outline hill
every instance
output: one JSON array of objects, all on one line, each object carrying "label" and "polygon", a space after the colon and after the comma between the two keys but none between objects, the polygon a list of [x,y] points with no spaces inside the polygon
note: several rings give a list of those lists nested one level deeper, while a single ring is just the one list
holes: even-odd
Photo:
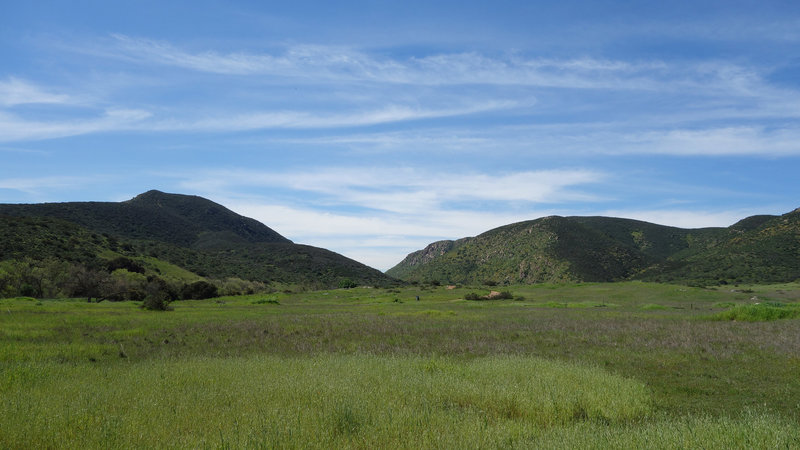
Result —
[{"label": "hill", "polygon": [[257,243],[292,242],[256,220],[241,216],[216,203],[201,197],[166,193],[152,190],[125,202],[83,202],[6,205],[0,205],[0,216],[29,217],[45,217],[59,219],[79,225],[94,232],[107,234],[130,240],[137,239],[151,240],[186,247],[201,247],[217,240],[221,246],[244,243]]},{"label": "hill", "polygon": [[258,221],[239,215],[216,203],[201,197],[150,191],[123,202],[84,202],[0,205],[0,261],[61,261],[95,270],[108,267],[109,261],[122,257],[145,269],[144,274],[161,276],[161,269],[183,274],[192,273],[196,279],[206,278],[219,279],[233,278],[265,284],[291,284],[318,287],[335,287],[343,282],[365,285],[385,285],[395,281],[379,271],[328,250],[294,243]]},{"label": "hill", "polygon": [[554,216],[503,226],[474,237],[451,241],[439,241],[409,255],[386,274],[408,281],[435,281],[451,283],[522,283],[584,281],[611,281],[633,279],[709,284],[792,281],[800,277],[800,209],[782,216],[755,216],[747,218],[727,228],[682,229],[633,220],[607,217],[564,217]]}]

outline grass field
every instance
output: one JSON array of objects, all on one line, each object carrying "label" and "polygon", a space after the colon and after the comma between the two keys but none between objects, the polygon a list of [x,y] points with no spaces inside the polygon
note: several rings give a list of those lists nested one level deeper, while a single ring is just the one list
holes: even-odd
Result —
[{"label": "grass field", "polygon": [[715,290],[646,283],[513,286],[514,300],[463,301],[467,293],[488,294],[488,287],[357,289],[272,294],[173,303],[174,312],[144,311],[134,302],[89,304],[81,300],[0,299],[0,448],[103,447],[430,448],[800,448],[800,321],[797,317],[800,285],[726,287]]}]

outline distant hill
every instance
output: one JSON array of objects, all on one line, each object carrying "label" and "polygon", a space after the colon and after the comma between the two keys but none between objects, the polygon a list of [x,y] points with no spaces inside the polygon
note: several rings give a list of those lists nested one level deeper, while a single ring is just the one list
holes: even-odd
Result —
[{"label": "distant hill", "polygon": [[0,205],[0,260],[31,258],[36,259],[50,258],[92,265],[102,264],[103,260],[119,256],[135,259],[154,258],[185,269],[203,277],[221,278],[232,277],[267,283],[309,284],[318,287],[335,287],[343,280],[366,285],[383,285],[394,281],[377,270],[325,249],[295,244],[260,222],[237,214],[218,204],[201,197],[150,191],[123,202],[85,202]]},{"label": "distant hill", "polygon": [[782,216],[753,216],[726,228],[683,229],[627,219],[604,217],[564,217],[554,216],[503,226],[474,237],[433,243],[422,250],[410,254],[386,274],[408,281],[436,281],[450,283],[526,283],[580,281],[609,281],[635,279],[705,284],[791,281],[800,278],[800,212],[796,211]]}]

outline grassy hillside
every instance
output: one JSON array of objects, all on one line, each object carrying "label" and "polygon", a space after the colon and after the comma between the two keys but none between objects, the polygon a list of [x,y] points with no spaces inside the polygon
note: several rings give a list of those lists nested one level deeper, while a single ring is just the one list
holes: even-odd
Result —
[{"label": "grassy hillside", "polygon": [[[41,268],[45,260],[63,261],[95,271],[104,269],[110,259],[124,257],[143,267],[145,276],[167,277],[161,269],[181,274],[175,278],[185,281],[191,278],[187,273],[193,273],[196,280],[205,277],[216,279],[235,278],[262,283],[301,285],[313,288],[333,287],[343,282],[365,285],[384,285],[396,282],[377,270],[325,249],[295,244],[259,222],[239,215],[211,201],[198,197],[150,191],[125,202],[89,202],[13,205],[0,205],[0,261],[25,261],[30,271]],[[34,289],[35,295],[43,295],[40,289]],[[33,285],[18,280],[19,285]]]},{"label": "grassy hillside", "polygon": [[741,221],[725,230],[713,240],[671,256],[662,264],[652,267],[640,276],[641,280],[686,281],[701,284],[763,283],[790,281],[800,279],[800,209],[780,216],[758,216]]},{"label": "grassy hillside", "polygon": [[408,281],[436,281],[450,283],[527,283],[573,281],[610,281],[632,279],[708,284],[791,281],[800,278],[800,213],[796,211],[780,217],[770,216],[756,216],[745,219],[728,228],[682,229],[626,219],[603,217],[550,217],[499,227],[472,238],[434,243],[422,250],[411,254],[386,274]]}]

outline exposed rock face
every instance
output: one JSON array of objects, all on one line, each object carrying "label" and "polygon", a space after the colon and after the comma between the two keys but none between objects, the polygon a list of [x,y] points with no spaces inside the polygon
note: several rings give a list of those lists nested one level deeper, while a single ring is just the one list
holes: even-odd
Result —
[{"label": "exposed rock face", "polygon": [[456,241],[448,240],[444,240],[442,241],[438,241],[430,244],[423,249],[419,251],[412,253],[405,258],[405,262],[410,266],[414,266],[428,263],[449,251],[454,247]]}]

